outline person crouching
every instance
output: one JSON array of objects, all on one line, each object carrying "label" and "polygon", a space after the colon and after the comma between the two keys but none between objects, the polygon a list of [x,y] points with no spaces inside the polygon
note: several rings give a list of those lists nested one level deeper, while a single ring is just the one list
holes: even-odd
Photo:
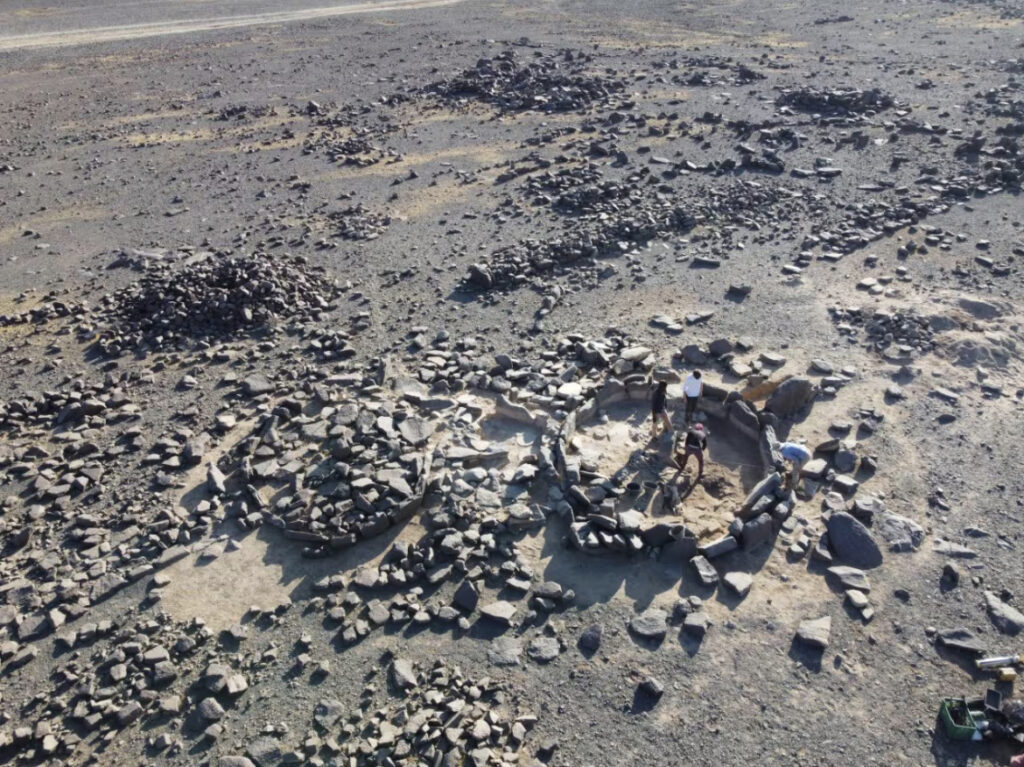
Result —
[{"label": "person crouching", "polygon": [[[698,464],[698,473],[695,481],[699,480],[704,472],[704,452],[707,448],[708,432],[702,424],[698,423],[688,429],[684,437],[674,451],[673,462],[679,471],[683,472],[691,455],[695,456]],[[677,450],[681,445],[683,449],[681,453]]]}]

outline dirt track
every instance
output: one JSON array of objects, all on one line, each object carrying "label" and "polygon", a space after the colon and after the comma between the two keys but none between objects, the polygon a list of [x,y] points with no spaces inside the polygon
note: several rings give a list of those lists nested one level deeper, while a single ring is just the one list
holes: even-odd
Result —
[{"label": "dirt track", "polygon": [[[79,28],[63,28],[45,32],[0,34],[0,52],[27,49],[74,46],[175,35],[211,32],[329,18],[354,14],[399,12],[453,5],[464,0],[382,0],[373,2],[355,3],[308,8],[162,21],[143,22],[114,26],[103,26]],[[18,17],[18,11],[7,10],[7,14]],[[158,7],[150,6],[151,11],[159,11]]]}]

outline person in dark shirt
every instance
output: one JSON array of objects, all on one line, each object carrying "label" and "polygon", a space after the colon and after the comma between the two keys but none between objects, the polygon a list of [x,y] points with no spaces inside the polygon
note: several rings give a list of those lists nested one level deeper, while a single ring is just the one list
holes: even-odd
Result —
[{"label": "person in dark shirt", "polygon": [[673,462],[680,472],[684,471],[691,455],[696,457],[698,465],[698,473],[696,479],[698,480],[702,477],[704,470],[704,452],[707,448],[708,432],[702,424],[698,423],[687,430],[684,437],[678,441],[673,450]]},{"label": "person in dark shirt", "polygon": [[658,429],[659,424],[663,427],[663,433],[672,434],[672,426],[667,411],[667,381],[659,381],[656,385],[653,390],[651,401],[652,429],[652,441],[658,440]]}]

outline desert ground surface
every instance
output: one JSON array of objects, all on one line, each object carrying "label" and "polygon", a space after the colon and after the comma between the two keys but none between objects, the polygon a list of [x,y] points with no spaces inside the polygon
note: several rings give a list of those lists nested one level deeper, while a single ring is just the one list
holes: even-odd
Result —
[{"label": "desert ground surface", "polygon": [[[1007,765],[1024,747],[1009,731],[954,741],[937,716],[943,698],[1022,697],[1020,686],[974,666],[979,657],[1024,653],[1024,374],[1024,153],[1024,6],[1015,0],[608,2],[472,0],[66,3],[36,1],[0,6],[0,763],[72,765],[829,765]],[[665,380],[674,434],[686,437],[682,383],[698,369],[706,387],[693,418],[710,430],[704,474],[672,466],[673,436],[651,437],[650,389]],[[778,449],[785,440],[812,453],[795,487]]]}]

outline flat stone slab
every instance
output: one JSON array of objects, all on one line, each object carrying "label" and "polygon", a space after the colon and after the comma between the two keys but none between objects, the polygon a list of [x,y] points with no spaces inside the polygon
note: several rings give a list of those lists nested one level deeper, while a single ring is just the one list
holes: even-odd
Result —
[{"label": "flat stone slab", "polygon": [[692,636],[699,637],[704,637],[712,622],[705,611],[696,611],[688,614],[684,619],[683,628],[686,633]]},{"label": "flat stone slab", "polygon": [[976,655],[986,654],[987,648],[986,643],[979,639],[969,630],[963,627],[955,627],[955,628],[940,630],[936,637],[936,643],[950,649]]},{"label": "flat stone slab", "polygon": [[560,386],[557,391],[558,396],[565,398],[578,397],[582,394],[582,386],[577,382],[568,382]]},{"label": "flat stone slab", "polygon": [[667,612],[658,608],[652,608],[632,618],[629,625],[631,631],[641,637],[651,639],[661,639],[666,635],[668,626],[668,616]]},{"label": "flat stone slab", "polygon": [[698,578],[704,586],[713,586],[718,583],[719,577],[717,572],[713,565],[703,555],[698,555],[693,557],[690,561],[696,571]]},{"label": "flat stone slab", "polygon": [[749,573],[736,571],[725,574],[722,578],[723,583],[734,593],[741,598],[746,596],[750,591],[753,582],[753,578]]},{"label": "flat stone slab", "polygon": [[859,569],[847,566],[834,566],[827,569],[828,574],[837,579],[844,590],[854,589],[868,593],[870,592],[870,582],[865,572]]},{"label": "flat stone slab", "polygon": [[916,550],[924,540],[925,533],[922,527],[912,520],[890,512],[883,512],[873,526],[877,535],[888,544],[890,552],[910,552]]},{"label": "flat stone slab", "polygon": [[522,652],[522,645],[519,640],[509,637],[499,637],[492,641],[488,649],[487,654],[488,661],[493,664],[499,666],[512,666],[519,665],[519,658]]},{"label": "flat stone slab", "polygon": [[801,475],[816,480],[820,479],[828,472],[828,462],[824,459],[812,459],[805,464],[801,471]]},{"label": "flat stone slab", "polygon": [[859,590],[852,589],[848,589],[845,593],[847,601],[854,607],[861,610],[869,605],[868,598],[865,593]]},{"label": "flat stone slab", "polygon": [[1024,614],[1011,605],[1001,600],[998,595],[991,591],[985,591],[985,597],[987,610],[992,623],[1002,633],[1014,636],[1024,631]]},{"label": "flat stone slab", "polygon": [[266,377],[257,373],[243,380],[241,385],[244,392],[247,396],[254,397],[274,390],[274,386]]},{"label": "flat stone slab", "polygon": [[516,612],[516,606],[508,602],[499,600],[483,607],[480,611],[484,617],[506,626],[511,625],[514,616]]},{"label": "flat stone slab", "polygon": [[531,641],[527,651],[530,658],[540,663],[547,663],[557,658],[561,651],[559,641],[553,637],[539,637]]},{"label": "flat stone slab", "polygon": [[402,437],[414,446],[418,446],[423,444],[428,440],[435,429],[435,424],[427,419],[412,416],[404,419],[398,426],[398,430]]},{"label": "flat stone slab", "polygon": [[823,649],[828,647],[830,641],[831,623],[831,616],[825,616],[820,618],[806,620],[800,623],[796,633],[796,638],[803,643],[809,646]]},{"label": "flat stone slab", "polygon": [[934,541],[933,550],[937,553],[952,557],[969,559],[977,557],[977,553],[972,549],[963,545],[941,539]]}]

